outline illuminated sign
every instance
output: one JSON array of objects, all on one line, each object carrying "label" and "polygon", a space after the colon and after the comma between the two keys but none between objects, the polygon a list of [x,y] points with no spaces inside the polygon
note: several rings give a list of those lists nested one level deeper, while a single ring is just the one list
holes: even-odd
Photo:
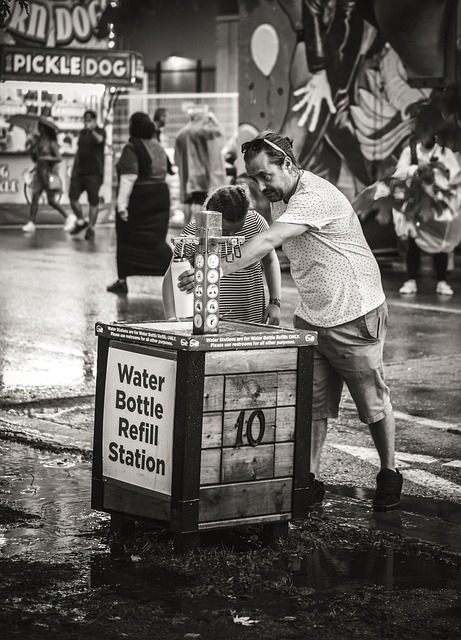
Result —
[{"label": "illuminated sign", "polygon": [[101,17],[108,4],[108,0],[89,0],[85,2],[70,0],[62,0],[58,3],[47,0],[35,0],[29,3],[29,8],[27,12],[21,9],[19,3],[15,3],[5,30],[20,44],[28,46],[62,47],[67,46],[74,48],[79,47],[100,48],[105,49],[107,45],[107,39],[99,40],[94,34]]},{"label": "illuminated sign", "polygon": [[0,79],[5,80],[30,80],[32,76],[36,81],[69,82],[87,82],[109,84],[116,86],[128,86],[142,81],[143,71],[143,63],[141,54],[130,51],[116,50],[112,51],[68,49],[58,50],[49,50],[26,48],[20,50],[16,47],[1,47],[0,60]]}]

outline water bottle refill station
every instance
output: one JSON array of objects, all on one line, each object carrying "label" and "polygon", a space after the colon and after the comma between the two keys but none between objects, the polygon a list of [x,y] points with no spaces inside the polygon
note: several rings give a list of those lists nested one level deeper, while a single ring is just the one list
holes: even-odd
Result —
[{"label": "water bottle refill station", "polygon": [[199,545],[201,531],[260,523],[269,534],[286,535],[290,519],[307,516],[308,494],[313,356],[316,333],[266,325],[225,321],[219,318],[220,250],[224,242],[233,260],[238,253],[241,239],[222,237],[220,214],[203,212],[197,215],[197,235],[186,240],[196,244],[196,252],[192,317],[173,322],[97,323],[95,328],[98,342],[92,490],[92,508],[110,513],[112,529],[129,532],[139,520],[173,532],[175,549]]}]

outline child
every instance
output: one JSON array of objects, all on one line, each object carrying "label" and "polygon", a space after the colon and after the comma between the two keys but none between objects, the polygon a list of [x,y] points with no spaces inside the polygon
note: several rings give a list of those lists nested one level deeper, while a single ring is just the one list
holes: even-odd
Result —
[{"label": "child", "polygon": [[[227,320],[280,325],[281,276],[278,258],[275,249],[260,261],[254,263],[246,268],[225,277],[221,280],[220,293],[220,316]],[[218,188],[209,195],[203,206],[204,210],[216,211],[222,213],[222,236],[244,236],[247,241],[268,228],[268,224],[260,214],[251,208],[248,187],[243,184],[233,186],[226,186]],[[163,280],[163,301],[166,318],[175,317],[173,289],[178,283],[171,280],[171,264]],[[195,245],[184,244],[184,255],[193,266],[195,255]],[[190,222],[180,235],[196,235],[196,222]],[[266,307],[263,271],[266,280],[269,296],[269,303]],[[221,249],[221,260],[225,260],[225,245]],[[174,252],[177,257],[180,253],[179,246]]]}]

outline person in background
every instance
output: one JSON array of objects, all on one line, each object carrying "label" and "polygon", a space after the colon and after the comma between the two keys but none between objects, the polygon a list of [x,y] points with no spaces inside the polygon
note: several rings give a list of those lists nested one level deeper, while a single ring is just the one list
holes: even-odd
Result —
[{"label": "person in background", "polygon": [[[85,230],[85,240],[94,240],[95,230],[99,209],[99,191],[103,182],[104,172],[104,148],[106,136],[105,130],[97,125],[97,114],[91,110],[86,110],[83,116],[84,128],[80,131],[77,144],[77,150],[71,176],[69,195],[71,207],[77,219],[73,228],[69,233],[75,235]],[[89,206],[89,219],[85,221],[79,198],[85,191],[87,195]]]},{"label": "person in background", "polygon": [[162,140],[162,133],[167,121],[168,112],[167,112],[166,108],[160,107],[155,110],[153,120],[155,127],[155,137],[160,143]]},{"label": "person in background", "polygon": [[165,151],[155,138],[155,125],[146,113],[136,112],[130,117],[129,128],[129,141],[124,147],[116,166],[119,183],[116,204],[116,229],[117,241],[116,254],[118,278],[113,284],[107,287],[107,291],[117,294],[124,294],[128,293],[127,276],[163,276],[168,268],[172,254],[172,249],[166,241],[169,219],[170,199],[169,188],[165,180],[167,172],[167,156]]},{"label": "person in background", "polygon": [[[380,460],[381,469],[377,476],[377,485],[372,504],[374,510],[383,511],[399,506],[403,479],[395,467],[395,420],[383,372],[383,348],[387,327],[388,313],[378,264],[365,239],[359,219],[347,198],[331,183],[301,168],[293,153],[290,138],[266,130],[241,146],[247,173],[271,202],[273,225],[242,246],[240,258],[231,263],[222,262],[222,278],[253,263],[281,245],[290,262],[291,274],[300,295],[300,301],[295,311],[294,324],[296,328],[317,331],[318,343],[314,352],[310,494],[311,508],[322,503],[325,491],[324,484],[318,478],[321,454],[327,432],[328,418],[337,418],[343,386],[345,382],[357,407],[360,420],[368,426]],[[188,271],[179,276],[179,288],[184,291],[193,289],[193,279]]]},{"label": "person in background", "polygon": [[[220,287],[220,314],[224,319],[245,322],[280,324],[281,286],[281,278],[279,262],[275,250],[271,250],[262,260],[257,260],[242,269],[223,278]],[[258,212],[251,208],[249,191],[247,185],[239,184],[234,186],[224,186],[210,192],[203,206],[205,210],[220,212],[222,216],[222,236],[242,235],[246,242],[268,228],[268,224]],[[163,300],[166,319],[175,317],[173,287],[178,284],[172,280],[170,268],[165,275],[163,286]],[[193,266],[195,259],[195,245],[185,244],[183,254]],[[196,224],[193,220],[186,226],[181,235],[196,235]],[[225,263],[226,247],[221,246],[221,260]],[[266,304],[264,277],[268,288],[268,303]],[[180,250],[178,246],[175,250],[175,255],[180,256]]]},{"label": "person in background", "polygon": [[[458,207],[458,198],[455,196],[452,210],[447,208],[439,218],[431,215],[417,224],[405,223],[404,213],[393,211],[395,229],[398,236],[406,239],[406,259],[407,279],[398,291],[402,294],[417,294],[417,281],[419,274],[422,252],[431,254],[437,281],[436,294],[449,296],[453,295],[453,289],[447,281],[449,255],[461,240],[461,218]],[[426,132],[419,132],[420,141],[416,143],[414,139],[403,149],[395,170],[393,177],[404,180],[414,177],[419,169],[432,166],[441,169],[438,180],[442,187],[449,188],[460,180],[461,168],[453,151],[438,144],[436,138]],[[460,188],[456,185],[454,193]]]},{"label": "person in background", "polygon": [[187,224],[191,219],[195,212],[201,208],[207,196],[209,190],[226,183],[226,173],[223,152],[225,142],[224,132],[215,115],[202,105],[192,107],[188,110],[189,122],[178,132],[175,143],[175,164],[177,165],[180,185],[180,201],[187,206],[185,214]]},{"label": "person in background", "polygon": [[[27,233],[33,233],[36,228],[35,223],[38,212],[40,195],[45,192],[47,196],[48,204],[61,214],[66,221],[65,227],[67,231],[71,222],[66,211],[58,202],[57,198],[62,192],[61,180],[59,174],[59,168],[61,157],[57,137],[58,128],[51,118],[40,116],[38,123],[38,135],[30,141],[29,150],[31,157],[35,164],[35,168],[30,188],[32,193],[29,214],[29,222],[21,229]],[[58,188],[55,188],[54,183],[58,183]]]}]

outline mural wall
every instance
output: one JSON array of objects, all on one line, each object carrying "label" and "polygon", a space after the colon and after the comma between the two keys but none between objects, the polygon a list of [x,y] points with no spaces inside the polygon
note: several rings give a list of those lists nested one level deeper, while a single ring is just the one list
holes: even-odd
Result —
[{"label": "mural wall", "polygon": [[[431,72],[441,75],[443,70],[442,24],[446,15],[446,3],[438,0],[413,0],[356,2],[349,0],[240,0],[240,115],[239,142],[246,140],[265,128],[281,131],[293,139],[294,149],[303,166],[334,182],[352,196],[391,171],[410,135],[417,107],[429,98],[432,89],[410,86],[408,77]],[[422,41],[427,46],[426,33],[430,33],[432,48],[423,53]]]}]

